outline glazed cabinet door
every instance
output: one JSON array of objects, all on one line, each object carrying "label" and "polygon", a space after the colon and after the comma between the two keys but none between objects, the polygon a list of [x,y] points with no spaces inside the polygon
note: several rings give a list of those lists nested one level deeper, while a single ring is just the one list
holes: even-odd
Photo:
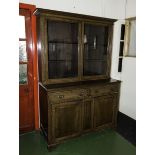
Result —
[{"label": "glazed cabinet door", "polygon": [[108,95],[99,96],[94,98],[94,128],[101,128],[107,125],[113,125],[113,124],[115,120],[116,104],[117,101],[115,95],[107,94]]},{"label": "glazed cabinet door", "polygon": [[52,110],[52,123],[53,133],[52,137],[54,137],[55,141],[57,141],[80,134],[81,128],[81,116],[82,102],[81,100],[77,100],[75,101],[74,101],[53,105]]},{"label": "glazed cabinet door", "polygon": [[84,45],[83,60],[83,72],[84,78],[89,79],[93,78],[94,77],[107,77],[109,73],[108,74],[109,68],[109,56],[110,52],[108,48],[109,30],[110,30],[109,26],[105,25],[101,25],[89,23],[85,23],[84,26],[84,37],[83,41]]},{"label": "glazed cabinet door", "polygon": [[48,78],[51,79],[56,79],[73,77],[77,77],[78,75],[78,23],[75,23],[60,21],[47,20],[48,42]]}]

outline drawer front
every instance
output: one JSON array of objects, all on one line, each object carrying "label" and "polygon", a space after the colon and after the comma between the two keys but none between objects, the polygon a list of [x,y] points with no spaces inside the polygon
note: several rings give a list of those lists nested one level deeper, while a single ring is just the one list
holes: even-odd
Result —
[{"label": "drawer front", "polygon": [[107,85],[103,86],[96,86],[91,88],[91,95],[94,96],[98,96],[108,93],[118,93],[119,91],[119,85]]},{"label": "drawer front", "polygon": [[88,90],[84,89],[73,89],[75,90],[70,90],[58,91],[50,92],[48,95],[49,101],[52,102],[65,102],[67,100],[72,100],[81,99],[87,96],[88,96]]}]

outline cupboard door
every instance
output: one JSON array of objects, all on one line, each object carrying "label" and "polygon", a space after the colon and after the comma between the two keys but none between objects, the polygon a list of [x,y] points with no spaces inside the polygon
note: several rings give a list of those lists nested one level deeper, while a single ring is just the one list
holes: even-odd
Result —
[{"label": "cupboard door", "polygon": [[108,59],[107,55],[108,37],[109,26],[97,25],[89,24],[85,24],[84,27],[84,58],[83,63],[84,61],[84,67],[83,72],[84,76],[91,76],[102,75],[106,75],[107,73],[107,59]]},{"label": "cupboard door", "polygon": [[92,100],[86,100],[85,102],[84,100],[83,109],[83,130],[85,131],[93,129],[92,128],[92,114],[93,116],[92,111],[93,113],[92,108]]},{"label": "cupboard door", "polygon": [[113,123],[114,113],[115,103],[115,99],[113,95],[108,95],[104,96],[101,96],[94,98],[94,127],[96,128],[101,127],[107,124]]},{"label": "cupboard door", "polygon": [[54,106],[54,124],[53,124],[55,136],[56,140],[59,140],[79,134],[81,130],[81,116],[82,102],[81,100],[77,100],[77,101],[68,102],[60,104]]},{"label": "cupboard door", "polygon": [[48,56],[48,78],[51,79],[56,79],[73,77],[77,77],[78,75],[78,26],[79,28],[78,23],[75,23],[67,21],[61,21],[47,20],[47,32]]}]

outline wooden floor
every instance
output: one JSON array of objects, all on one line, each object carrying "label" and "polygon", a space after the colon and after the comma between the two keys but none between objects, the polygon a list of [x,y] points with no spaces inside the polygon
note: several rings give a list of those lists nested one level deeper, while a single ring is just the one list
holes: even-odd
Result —
[{"label": "wooden floor", "polygon": [[39,133],[34,132],[25,134],[20,136],[19,143],[20,141],[19,149],[20,155],[136,155],[136,150],[135,146],[130,143],[117,133],[115,131],[111,130],[106,130],[102,131],[88,134],[80,137],[68,140],[62,144],[59,145],[54,149],[50,152],[47,149],[46,142],[43,136]]}]

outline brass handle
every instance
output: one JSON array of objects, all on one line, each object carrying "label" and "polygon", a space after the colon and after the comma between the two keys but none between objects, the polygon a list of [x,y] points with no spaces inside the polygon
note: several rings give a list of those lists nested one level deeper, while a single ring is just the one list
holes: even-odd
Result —
[{"label": "brass handle", "polygon": [[63,97],[64,99],[64,95],[58,95],[58,98],[62,99]]},{"label": "brass handle", "polygon": [[79,96],[83,96],[84,94],[85,93],[80,93]]},{"label": "brass handle", "polygon": [[81,93],[85,93],[85,90],[81,90]]}]

